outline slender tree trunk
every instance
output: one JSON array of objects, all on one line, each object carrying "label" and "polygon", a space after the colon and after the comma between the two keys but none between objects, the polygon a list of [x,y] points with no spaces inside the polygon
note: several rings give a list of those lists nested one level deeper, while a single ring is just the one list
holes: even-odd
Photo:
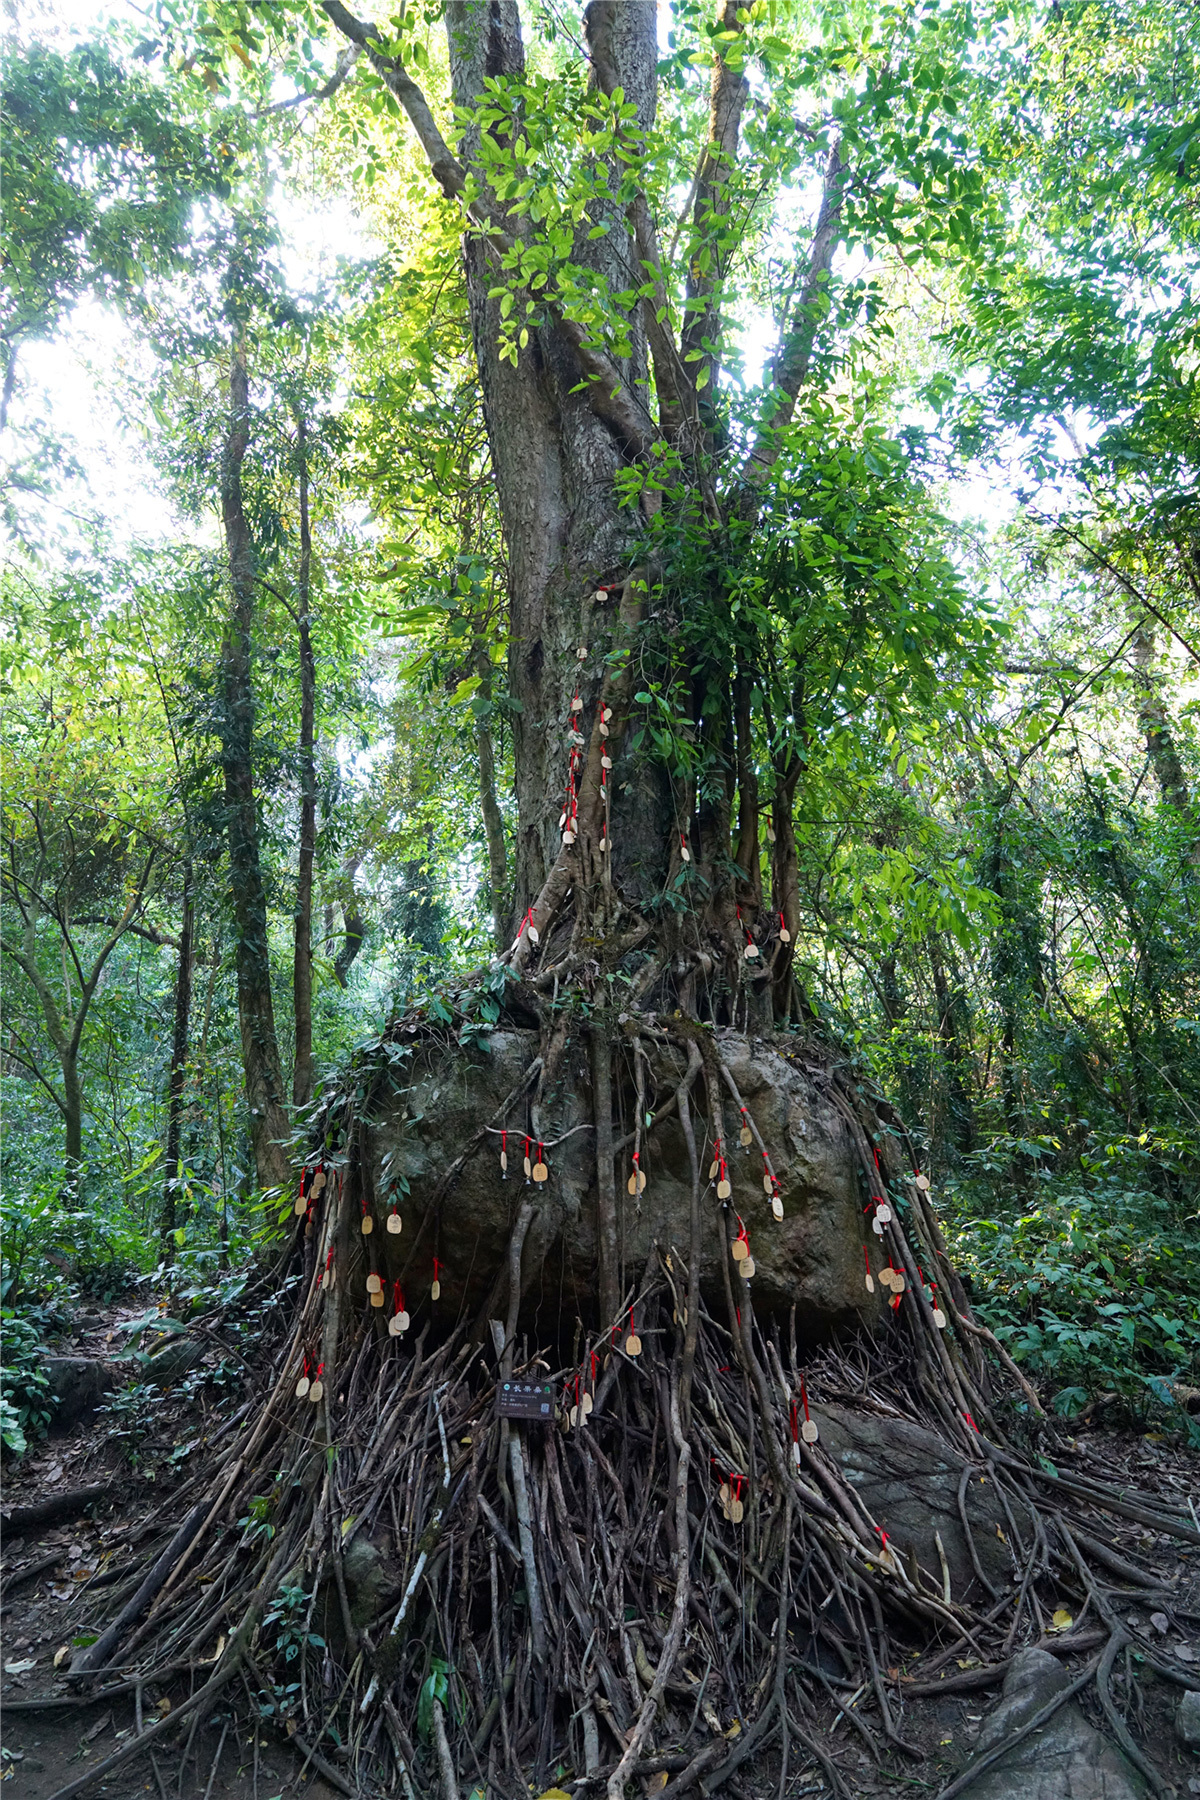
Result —
[{"label": "slender tree trunk", "polygon": [[194,875],[190,859],[184,863],[184,881],[174,1002],[174,1021],[169,1077],[164,1187],[160,1229],[165,1257],[173,1254],[173,1235],[176,1225],[176,1197],[180,1178],[184,1090],[188,1057],[193,972],[194,912]]},{"label": "slender tree trunk", "polygon": [[935,993],[938,1017],[938,1033],[942,1046],[946,1077],[948,1104],[954,1140],[958,1149],[965,1154],[974,1148],[974,1116],[965,1078],[966,1058],[958,1026],[959,995],[951,990],[936,937],[930,936],[927,945]]},{"label": "slender tree trunk", "polygon": [[311,1102],[313,1091],[312,1026],[312,909],[316,832],[316,784],[314,750],[315,695],[315,663],[310,630],[311,574],[311,545],[306,430],[304,419],[298,422],[300,549],[298,592],[298,617],[301,706],[299,751],[301,786],[298,881],[295,905],[293,979],[295,1046],[292,1102],[298,1109]]},{"label": "slender tree trunk", "polygon": [[334,974],[340,987],[346,988],[350,969],[364,942],[366,933],[366,923],[354,885],[354,879],[361,862],[361,856],[355,855],[347,859],[340,873],[340,895],[343,919],[343,940],[335,961]]},{"label": "slender tree trunk", "polygon": [[253,1151],[260,1188],[283,1186],[290,1180],[289,1132],[272,1001],[265,893],[261,869],[253,770],[254,706],[251,673],[251,651],[255,593],[255,554],[244,507],[241,472],[249,437],[249,393],[244,348],[239,342],[231,357],[229,426],[222,462],[222,508],[231,582],[232,603],[222,648],[224,703],[222,747],[232,899],[237,932],[236,965],[241,1045]]}]

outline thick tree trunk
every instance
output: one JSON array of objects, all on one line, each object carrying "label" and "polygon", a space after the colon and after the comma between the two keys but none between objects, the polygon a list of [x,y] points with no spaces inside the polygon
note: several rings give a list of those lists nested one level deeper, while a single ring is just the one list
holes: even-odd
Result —
[{"label": "thick tree trunk", "polygon": [[79,1076],[77,1047],[72,1044],[61,1052],[60,1059],[63,1078],[63,1111],[65,1130],[64,1150],[65,1154],[65,1187],[72,1187],[77,1184],[83,1165],[82,1129],[83,1093]]},{"label": "thick tree trunk", "polygon": [[311,555],[306,429],[304,419],[298,422],[300,558],[297,601],[301,698],[299,748],[301,786],[298,875],[294,927],[293,982],[295,1047],[293,1073],[293,1104],[299,1108],[311,1102],[313,1089],[312,1030],[312,906],[316,832],[316,785],[314,751],[315,694],[315,662],[310,631]]},{"label": "thick tree trunk", "polygon": [[479,696],[486,709],[477,716],[476,741],[479,770],[480,801],[488,854],[489,895],[495,947],[498,952],[503,950],[511,937],[506,898],[508,874],[504,823],[496,789],[495,762],[491,723],[492,665],[484,647],[479,644],[476,654],[476,666],[480,681]]},{"label": "thick tree trunk", "polygon": [[184,865],[184,879],[174,1003],[173,1035],[169,1073],[164,1188],[160,1228],[164,1254],[170,1257],[173,1245],[172,1235],[176,1226],[176,1196],[180,1180],[184,1089],[189,1049],[189,1036],[193,970],[194,912],[194,880],[192,864],[189,859]]},{"label": "thick tree trunk", "polygon": [[251,1138],[260,1188],[282,1186],[290,1180],[291,1164],[286,1142],[289,1130],[272,1002],[265,894],[260,859],[253,768],[254,705],[251,672],[251,651],[255,593],[255,554],[244,507],[241,470],[249,438],[249,396],[244,351],[239,344],[231,359],[229,428],[222,461],[222,507],[231,583],[232,603],[222,647],[223,710],[222,743],[232,901],[237,931],[236,962],[240,1032]]},{"label": "thick tree trunk", "polygon": [[[560,850],[558,821],[567,789],[570,730],[590,733],[605,657],[621,641],[617,604],[641,518],[620,504],[616,477],[627,467],[629,447],[582,390],[579,358],[568,331],[551,319],[532,332],[515,365],[500,357],[502,322],[489,246],[473,235],[466,242],[466,272],[472,331],[508,553],[510,615],[509,692],[517,704],[513,725],[517,825],[514,877],[515,912],[519,918],[539,892]],[[455,105],[468,109],[481,101],[485,78],[521,75],[524,57],[516,0],[451,0],[446,13]],[[634,898],[659,891],[669,861],[671,813],[652,780],[621,768],[613,736],[613,872]],[[586,14],[589,37],[602,30],[605,50],[644,129],[653,123],[656,93],[656,14],[651,0],[624,0],[620,6],[592,5]],[[635,249],[624,221],[601,206],[582,223],[573,255],[624,287]],[[618,366],[625,385],[644,403],[648,373],[644,334],[635,320],[632,355]],[[459,149],[463,160],[484,181],[478,128],[471,127]],[[606,237],[588,242],[588,231],[602,219],[611,226]],[[577,715],[571,709],[577,691],[584,705]]]}]

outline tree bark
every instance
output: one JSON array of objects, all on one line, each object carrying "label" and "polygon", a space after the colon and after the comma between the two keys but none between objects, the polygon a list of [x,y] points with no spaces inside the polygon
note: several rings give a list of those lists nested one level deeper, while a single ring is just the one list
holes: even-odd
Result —
[{"label": "tree bark", "polygon": [[339,889],[343,920],[343,939],[335,961],[334,972],[338,985],[344,989],[347,985],[349,972],[365,940],[366,920],[362,912],[353,880],[361,863],[361,855],[355,855],[348,858],[341,871]]},{"label": "tree bark", "polygon": [[241,1047],[253,1150],[259,1187],[280,1187],[290,1180],[289,1130],[273,1011],[265,897],[260,858],[253,767],[254,706],[251,661],[257,561],[244,506],[242,467],[249,440],[249,391],[244,346],[238,342],[231,357],[229,425],[222,458],[221,495],[232,599],[221,652],[223,691],[222,748],[232,900],[237,933],[236,966]]},{"label": "tree bark", "polygon": [[169,1077],[164,1187],[160,1229],[164,1256],[170,1257],[173,1250],[173,1233],[176,1227],[176,1197],[181,1175],[181,1157],[183,1106],[188,1056],[193,973],[194,911],[194,874],[189,859],[183,869],[183,892],[175,989],[173,1033]]},{"label": "tree bark", "polygon": [[312,1022],[312,906],[316,835],[316,784],[314,750],[315,696],[315,665],[310,626],[311,578],[311,543],[306,424],[300,417],[298,427],[300,553],[297,598],[301,704],[299,746],[301,790],[300,803],[299,858],[294,927],[293,980],[295,1045],[292,1102],[297,1109],[311,1102],[313,1091]]},{"label": "tree bark", "polygon": [[[509,560],[509,691],[516,704],[513,725],[517,817],[514,912],[521,915],[541,889],[561,847],[557,822],[566,790],[571,729],[589,733],[605,655],[618,643],[617,605],[639,519],[620,504],[616,478],[628,464],[630,445],[620,429],[599,414],[582,376],[578,342],[561,320],[550,318],[532,333],[515,366],[500,356],[501,317],[491,250],[477,233],[467,238],[465,259],[472,333]],[[521,75],[525,60],[516,0],[452,0],[446,10],[454,103],[469,110],[483,98],[485,78]],[[624,772],[613,781],[613,865],[633,894],[656,892],[667,867],[671,815],[647,778]],[[601,35],[604,55],[647,130],[655,113],[657,56],[655,9],[649,0],[623,0],[620,5],[591,5],[585,18],[589,39]],[[601,207],[580,226],[573,256],[623,288],[636,249],[624,220],[604,215],[608,236],[589,242],[588,232],[609,209]],[[631,355],[615,366],[625,393],[644,397],[649,374],[644,332],[634,319]],[[462,162],[487,189],[479,129],[471,126],[460,147]],[[581,714],[571,713],[576,689],[584,703]]]},{"label": "tree bark", "polygon": [[503,816],[497,798],[494,750],[491,727],[492,665],[484,645],[478,644],[476,651],[476,666],[479,677],[479,697],[487,709],[477,714],[476,733],[481,808],[488,854],[489,889],[495,947],[498,953],[504,950],[511,938],[510,922],[507,915],[506,893],[508,870]]}]

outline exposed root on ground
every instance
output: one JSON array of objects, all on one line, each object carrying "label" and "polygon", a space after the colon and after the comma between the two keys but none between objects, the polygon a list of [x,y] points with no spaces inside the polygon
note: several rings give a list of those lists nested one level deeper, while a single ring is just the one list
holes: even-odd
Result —
[{"label": "exposed root on ground", "polygon": [[[613,1128],[597,1131],[601,1308],[568,1355],[520,1341],[521,1295],[537,1277],[522,1255],[539,1188],[518,1188],[507,1270],[482,1315],[449,1332],[390,1335],[386,1307],[362,1305],[361,1099],[322,1121],[344,1147],[341,1170],[296,1230],[277,1275],[294,1302],[286,1331],[263,1351],[262,1391],[164,1511],[156,1551],[113,1603],[109,1629],[72,1664],[76,1684],[146,1683],[189,1670],[199,1686],[171,1715],[59,1793],[68,1800],[233,1692],[286,1728],[304,1761],[344,1794],[530,1794],[566,1767],[573,1792],[619,1799],[637,1778],[666,1775],[662,1796],[717,1792],[748,1760],[768,1758],[781,1796],[802,1767],[838,1796],[847,1792],[823,1737],[834,1706],[875,1757],[907,1749],[896,1711],[896,1664],[930,1677],[957,1655],[980,1659],[973,1685],[1046,1630],[1048,1594],[1076,1596],[1075,1629],[1058,1647],[1093,1652],[1070,1692],[1093,1683],[1115,1737],[1157,1786],[1113,1699],[1113,1663],[1132,1639],[1122,1600],[1154,1588],[1152,1573],[1103,1544],[1105,1510],[1198,1543],[1194,1521],[1166,1505],[1046,1466],[1005,1430],[1016,1392],[1036,1414],[1038,1398],[968,1308],[916,1170],[889,1177],[870,1137],[878,1122],[849,1080],[829,1079],[862,1161],[866,1189],[896,1290],[887,1330],[801,1361],[793,1319],[760,1326],[741,1261],[725,1257],[724,1306],[709,1307],[699,1285],[702,1208],[720,1206],[732,1252],[735,1217],[709,1179],[706,1143],[725,1141],[724,1105],[742,1103],[710,1032],[662,1015],[643,1025],[676,1041],[683,1073],[667,1104],[678,1113],[692,1166],[691,1242],[659,1244],[637,1280],[619,1292],[612,1187]],[[960,1512],[984,1601],[967,1605],[948,1574],[897,1552],[814,1428],[823,1403],[839,1402],[924,1424],[963,1461]],[[1020,1571],[1015,1591],[997,1592],[974,1544],[962,1488],[979,1476],[996,1485]],[[528,1426],[497,1415],[497,1386],[520,1379],[551,1383],[558,1421]],[[1195,1677],[1143,1638],[1136,1647],[1148,1666],[1186,1687]],[[560,1048],[550,1033],[526,1080],[535,1097]],[[602,1041],[592,1069],[601,1105],[610,1050]],[[488,1142],[486,1121],[445,1177]]]}]

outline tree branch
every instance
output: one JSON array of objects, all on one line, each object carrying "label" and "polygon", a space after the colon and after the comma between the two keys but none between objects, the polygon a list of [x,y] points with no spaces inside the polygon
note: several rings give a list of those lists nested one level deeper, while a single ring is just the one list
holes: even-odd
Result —
[{"label": "tree branch", "polygon": [[10,1038],[20,1045],[23,1054],[12,1048],[11,1042],[3,1048],[5,1055],[25,1068],[37,1080],[50,1096],[65,1119],[68,1115],[64,1102],[34,1059],[32,1050],[10,1022],[6,1022]]},{"label": "tree branch", "polygon": [[756,492],[779,457],[782,434],[793,418],[799,392],[810,366],[818,326],[817,309],[829,272],[836,243],[847,165],[842,161],[837,144],[830,149],[826,164],[821,205],[810,250],[801,295],[788,330],[773,363],[772,374],[777,397],[761,427],[740,475],[744,486]]},{"label": "tree branch", "polygon": [[[152,923],[129,922],[123,927],[126,933],[136,935],[158,947],[166,947],[178,952],[180,948],[180,940]],[[81,926],[102,926],[114,929],[118,927],[118,922],[108,915],[90,915],[77,918],[74,923]]]},{"label": "tree branch", "polygon": [[[433,174],[446,198],[460,202],[471,225],[500,252],[516,249],[518,241],[469,192],[467,171],[449,149],[420,86],[409,76],[400,58],[383,53],[378,26],[357,19],[339,0],[322,0],[322,9],[338,29],[362,48],[384,83],[405,111],[424,149]],[[616,364],[600,347],[589,341],[584,326],[564,316],[553,304],[547,310],[574,352],[588,385],[586,394],[593,411],[623,440],[623,448],[635,455],[645,455],[659,437],[652,419],[640,398],[627,386]]]}]

